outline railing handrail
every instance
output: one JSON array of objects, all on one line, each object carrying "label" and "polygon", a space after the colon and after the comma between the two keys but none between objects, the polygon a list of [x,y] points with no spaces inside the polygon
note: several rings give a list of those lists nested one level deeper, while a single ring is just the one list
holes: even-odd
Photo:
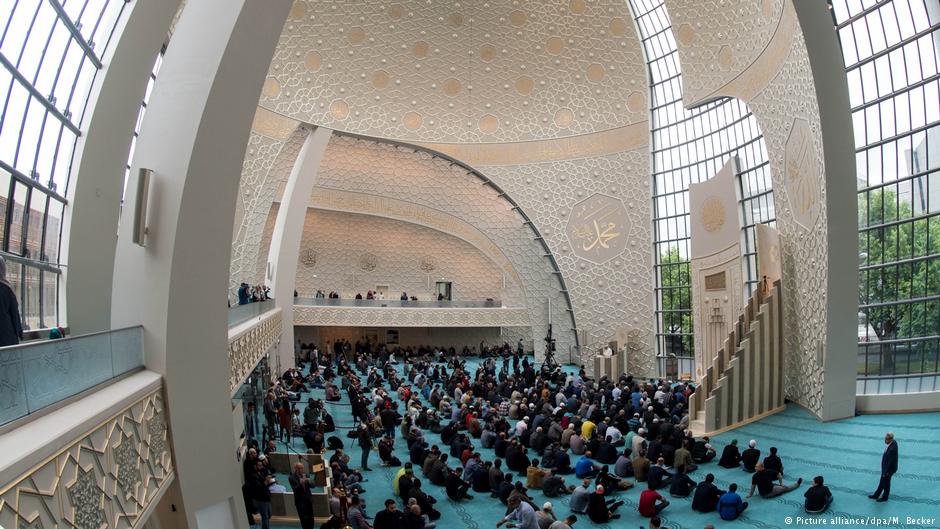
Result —
[{"label": "railing handrail", "polygon": [[36,347],[40,345],[45,344],[51,341],[59,342],[63,342],[92,337],[104,334],[110,334],[115,332],[144,327],[141,325],[132,325],[113,329],[105,330],[77,335],[68,335],[61,338],[53,339],[39,339],[21,342],[15,345],[0,347],[0,353],[7,351],[15,350],[30,347]]},{"label": "railing handrail", "polygon": [[[16,422],[98,386],[111,382],[128,373],[144,367],[143,325],[135,325],[58,339],[41,340],[0,348],[0,358],[4,363],[6,390],[0,394],[0,426]],[[51,356],[55,361],[46,361]]]},{"label": "railing handrail", "polygon": [[508,307],[503,305],[501,300],[493,298],[480,300],[424,300],[376,299],[332,298],[295,297],[293,303],[297,306],[308,306],[374,308],[481,308],[489,309],[496,308],[524,308],[522,307]]},{"label": "railing handrail", "polygon": [[229,329],[234,327],[261,315],[275,308],[275,300],[272,298],[263,300],[250,302],[243,305],[234,305],[228,308],[228,325]]},{"label": "railing handrail", "polygon": [[881,380],[894,379],[917,378],[936,376],[940,376],[940,371],[931,371],[933,372],[915,373],[897,375],[857,375],[856,380]]}]

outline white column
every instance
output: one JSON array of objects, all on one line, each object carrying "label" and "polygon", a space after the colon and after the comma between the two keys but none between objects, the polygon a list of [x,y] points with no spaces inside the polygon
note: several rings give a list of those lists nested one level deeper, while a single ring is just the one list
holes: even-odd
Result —
[{"label": "white column", "polygon": [[307,136],[292,169],[281,201],[272,236],[267,264],[273,275],[268,280],[276,305],[282,309],[282,332],[278,350],[279,372],[295,363],[293,329],[293,294],[295,287],[300,245],[303,234],[306,214],[319,166],[332,133],[330,129],[319,127]]},{"label": "white column", "polygon": [[177,25],[152,94],[135,153],[128,190],[135,190],[138,168],[152,169],[146,248],[132,244],[134,206],[124,208],[114,267],[111,324],[116,327],[143,323],[147,367],[164,374],[170,433],[182,498],[180,527],[247,527],[240,489],[240,465],[236,462],[229,385],[226,296],[236,195],[250,128],[265,77],[292,0],[202,0],[188,2]]},{"label": "white column", "polygon": [[65,296],[62,318],[69,326],[73,335],[110,329],[111,291],[117,231],[125,167],[139,109],[154,62],[166,38],[171,21],[179,6],[179,0],[133,2],[115,33],[117,40],[109,48],[109,54],[102,58],[105,67],[98,76],[89,98],[88,119],[77,144],[72,183],[68,190],[63,229],[61,254],[66,265],[64,274]]},{"label": "white column", "polygon": [[819,109],[824,151],[828,241],[828,260],[818,265],[827,267],[827,334],[824,367],[825,374],[821,420],[833,420],[854,416],[856,399],[858,300],[858,240],[853,235],[858,229],[855,155],[852,131],[852,123],[848,87],[841,50],[826,3],[793,1],[807,47]]}]

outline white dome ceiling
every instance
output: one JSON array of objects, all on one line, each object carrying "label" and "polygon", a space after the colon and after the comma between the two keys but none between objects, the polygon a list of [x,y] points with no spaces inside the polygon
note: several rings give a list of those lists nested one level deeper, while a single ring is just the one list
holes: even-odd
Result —
[{"label": "white dome ceiling", "polygon": [[646,66],[627,2],[619,0],[444,2],[433,0],[388,2],[325,2],[317,0],[297,0],[289,16],[263,90],[260,106],[295,119],[344,131],[402,140],[469,143],[510,142],[555,138],[614,129],[648,119]]}]

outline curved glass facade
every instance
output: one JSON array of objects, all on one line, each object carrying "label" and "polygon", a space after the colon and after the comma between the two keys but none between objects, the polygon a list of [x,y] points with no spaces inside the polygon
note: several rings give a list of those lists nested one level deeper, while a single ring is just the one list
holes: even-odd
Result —
[{"label": "curved glass facade", "polygon": [[830,6],[842,48],[852,107],[856,156],[859,218],[859,254],[860,260],[859,375],[906,375],[937,372],[940,349],[940,4],[935,0],[831,0]]},{"label": "curved glass facade", "polygon": [[0,250],[8,262],[8,279],[18,294],[24,328],[35,329],[58,325],[59,266],[59,242],[74,147],[81,132],[82,120],[90,89],[116,25],[127,3],[122,0],[8,0],[0,3],[0,72],[0,208]]},{"label": "curved glass facade", "polygon": [[668,13],[662,0],[630,0],[631,6],[648,63],[651,98],[653,208],[657,337],[657,351],[660,356],[693,356],[689,245],[690,234],[688,190],[690,184],[706,180],[715,174],[731,156],[737,156],[739,195],[742,211],[742,247],[744,251],[744,271],[748,295],[757,282],[754,224],[775,222],[775,211],[767,152],[760,127],[745,103],[731,98],[720,99],[691,110],[684,109],[681,98],[682,79],[677,50]]}]

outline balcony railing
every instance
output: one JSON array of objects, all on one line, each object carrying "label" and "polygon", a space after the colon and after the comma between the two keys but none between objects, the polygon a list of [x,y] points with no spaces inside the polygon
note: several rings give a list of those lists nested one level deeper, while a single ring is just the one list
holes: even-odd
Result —
[{"label": "balcony railing", "polygon": [[35,342],[0,348],[0,425],[6,424],[85,391],[103,383],[144,366],[143,327],[133,327],[53,340]]},{"label": "balcony railing", "polygon": [[294,305],[345,307],[374,307],[378,308],[385,307],[408,308],[501,308],[501,301],[492,299],[482,300],[446,300],[440,301],[434,300],[422,301],[402,300],[348,299],[312,298],[294,298]]},{"label": "balcony railing", "polygon": [[228,326],[231,328],[239,324],[259,316],[270,310],[275,309],[275,302],[272,298],[264,301],[250,303],[243,305],[232,306],[228,312]]},{"label": "balcony railing", "polygon": [[867,377],[861,376],[857,377],[856,395],[881,395],[940,391],[940,373],[919,374],[884,376],[873,376]]}]

